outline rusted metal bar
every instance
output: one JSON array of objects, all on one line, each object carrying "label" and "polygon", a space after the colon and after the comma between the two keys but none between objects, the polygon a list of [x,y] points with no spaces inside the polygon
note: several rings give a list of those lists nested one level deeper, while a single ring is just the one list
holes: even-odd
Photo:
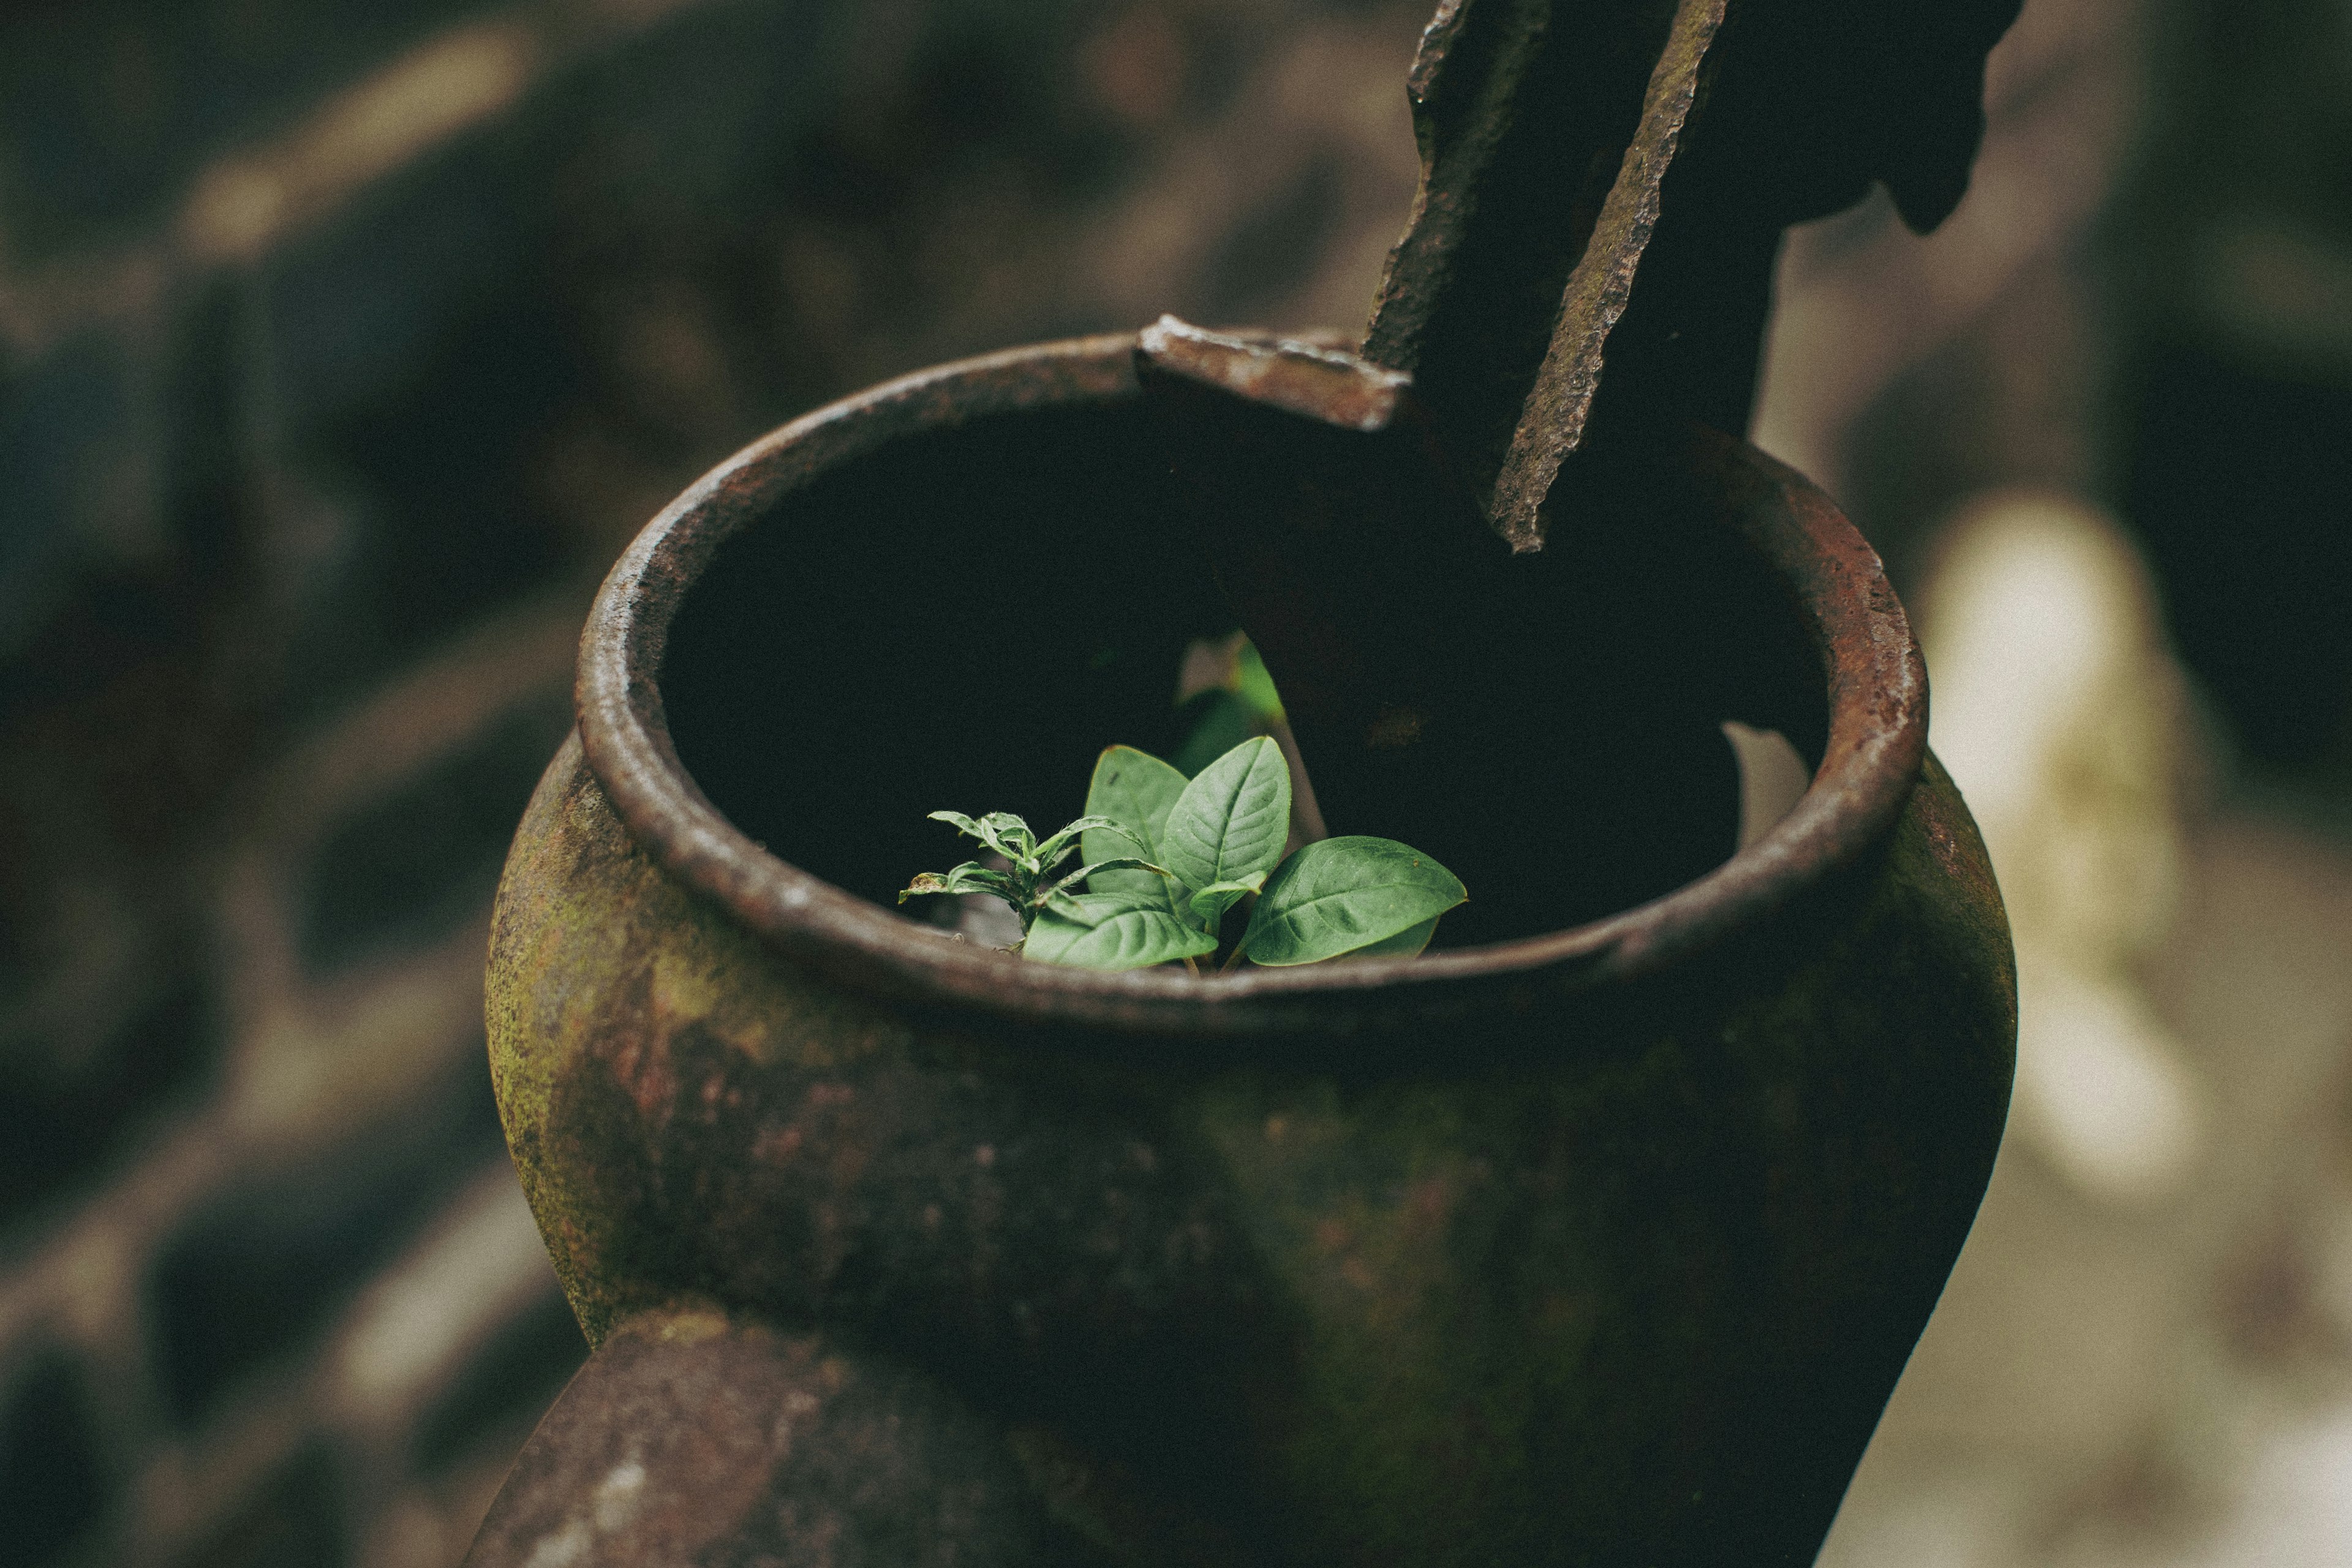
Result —
[{"label": "rusted metal bar", "polygon": [[1440,410],[1466,479],[1515,549],[1535,549],[1542,539],[1535,512],[1562,457],[1580,439],[1608,334],[1625,307],[1639,258],[1656,221],[1661,185],[1699,86],[1701,67],[1724,15],[1724,0],[1685,0],[1668,16],[1656,5],[1616,7],[1612,26],[1594,26],[1593,7],[1546,0],[1448,0],[1426,31],[1408,83],[1424,167],[1412,222],[1392,255],[1362,347],[1368,359],[1413,374],[1425,399]]},{"label": "rusted metal bar", "polygon": [[1520,411],[1487,507],[1496,530],[1519,552],[1541,548],[1545,537],[1539,514],[1562,462],[1581,439],[1600,378],[1606,340],[1629,303],[1635,270],[1658,221],[1661,189],[1697,89],[1702,63],[1723,19],[1725,0],[1684,0],[1650,80],[1640,127],[1626,151],[1590,240],[1568,281],[1546,354]]},{"label": "rusted metal bar", "polygon": [[[1139,342],[1138,373],[1167,433],[1175,472],[1196,489],[1195,534],[1230,603],[1276,673],[1328,822],[1415,842],[1485,889],[1447,930],[1451,942],[1493,941],[1594,915],[1698,874],[1727,850],[1736,829],[1729,755],[1673,647],[1644,643],[1633,660],[1609,658],[1593,639],[1643,637],[1631,619],[1580,602],[1589,560],[1514,570],[1507,557],[1542,542],[1538,510],[1591,407],[1608,333],[1622,315],[1725,0],[1684,0],[1678,10],[1631,7],[1617,28],[1565,26],[1588,8],[1545,0],[1464,0],[1442,9],[1425,35],[1410,82],[1426,169],[1412,219],[1391,258],[1361,355],[1233,337],[1164,321]],[[1504,839],[1469,827],[1456,803],[1483,795],[1519,825]],[[1596,683],[1593,672],[1631,664],[1639,678]]]},{"label": "rusted metal bar", "polygon": [[[2017,14],[2020,0],[1958,0],[1933,7],[1822,0],[1445,0],[1426,32],[1408,83],[1424,170],[1412,220],[1389,265],[1360,352],[1372,362],[1408,373],[1444,431],[1463,478],[1514,550],[1534,550],[1545,537],[1544,504],[1562,462],[1584,442],[1605,370],[1653,429],[1695,416],[1737,436],[1745,419],[1779,235],[1788,224],[1843,208],[1880,179],[1914,227],[1931,228],[1958,202],[1980,134],[1983,56]],[[1612,342],[1645,270],[1644,315],[1629,341]]]},{"label": "rusted metal bar", "polygon": [[[1410,81],[1424,176],[1358,355],[1160,324],[1139,343],[1138,374],[1169,437],[1171,465],[1199,493],[1197,540],[1280,684],[1325,816],[1336,831],[1377,833],[1421,845],[1488,893],[1446,925],[1456,942],[1516,935],[1647,895],[1635,867],[1679,879],[1702,868],[1664,851],[1713,815],[1723,854],[1734,835],[1718,714],[1693,705],[1688,648],[1643,639],[1643,626],[1590,600],[1614,558],[1646,552],[1648,592],[1671,596],[1677,542],[1604,540],[1580,527],[1568,559],[1537,559],[1553,514],[1644,520],[1634,489],[1695,423],[1737,436],[1745,426],[1781,228],[1889,181],[1908,216],[1934,220],[1956,200],[1975,147],[1981,55],[2016,9],[2015,0],[1960,0],[1931,11],[1817,0],[1449,0],[1427,29]],[[1464,828],[1456,801],[1499,800],[1522,828],[1505,843]],[[1912,82],[1916,102],[1898,106],[1874,86],[1884,77]],[[1591,471],[1563,482],[1578,453]]]}]

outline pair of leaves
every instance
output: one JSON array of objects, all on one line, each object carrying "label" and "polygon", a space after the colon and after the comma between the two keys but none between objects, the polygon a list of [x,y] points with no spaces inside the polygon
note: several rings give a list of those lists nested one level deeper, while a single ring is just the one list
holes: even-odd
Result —
[{"label": "pair of leaves", "polygon": [[1103,752],[1089,788],[1087,821],[1108,824],[1085,830],[1082,847],[1092,892],[1072,908],[1068,900],[1055,900],[1034,930],[1024,952],[1042,961],[1099,968],[1128,968],[1203,956],[1216,951],[1218,924],[1234,903],[1260,888],[1280,861],[1288,832],[1291,794],[1287,764],[1276,742],[1263,737],[1235,746],[1191,780],[1168,763],[1132,748],[1114,747]]},{"label": "pair of leaves", "polygon": [[[1287,767],[1276,742],[1263,737],[1234,746],[1193,779],[1155,757],[1129,747],[1111,747],[1101,755],[1089,788],[1086,821],[1105,824],[1087,828],[1081,852],[1091,875],[1108,858],[1133,855],[1164,868],[1189,888],[1200,889],[1270,874],[1280,862],[1288,830],[1291,794]],[[1111,887],[1167,889],[1165,880],[1143,872],[1114,872]],[[1102,880],[1094,882],[1097,890],[1110,890]]]},{"label": "pair of leaves", "polygon": [[1081,848],[1091,893],[1051,900],[1034,927],[1024,952],[1042,961],[1114,970],[1199,957],[1216,950],[1219,925],[1232,906],[1253,892],[1260,896],[1230,963],[1245,953],[1260,965],[1292,965],[1349,955],[1411,955],[1427,945],[1438,917],[1467,897],[1460,881],[1431,859],[1394,841],[1360,836],[1323,840],[1283,859],[1292,803],[1287,766],[1276,742],[1263,737],[1234,748],[1192,780],[1160,760],[1128,747],[1111,747],[1099,760],[1089,793]]}]

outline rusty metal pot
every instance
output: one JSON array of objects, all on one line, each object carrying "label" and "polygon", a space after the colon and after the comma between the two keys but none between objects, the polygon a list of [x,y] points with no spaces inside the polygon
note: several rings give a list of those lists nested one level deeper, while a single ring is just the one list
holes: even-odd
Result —
[{"label": "rusty metal pot", "polygon": [[1611,917],[1514,942],[1212,980],[1029,965],[902,918],[883,896],[947,847],[924,809],[1074,809],[1094,750],[1161,723],[1177,650],[1219,612],[1170,514],[1177,508],[1121,336],[1021,350],[905,378],[790,424],[718,468],[648,526],[607,580],[582,646],[578,731],[552,762],[517,837],[498,903],[488,984],[489,1046],[507,1131],[532,1206],[595,1354],[518,1462],[469,1561],[977,1563],[1797,1563],[1810,1561],[1973,1218],[2005,1120],[2015,1002],[2007,927],[1977,833],[1926,742],[1925,673],[1875,557],[1824,498],[1793,472],[1720,436],[1678,441],[1630,479],[1680,553],[1671,597],[1622,585],[1727,717],[1786,732],[1818,767],[1809,793],[1770,833],[1706,874]]}]

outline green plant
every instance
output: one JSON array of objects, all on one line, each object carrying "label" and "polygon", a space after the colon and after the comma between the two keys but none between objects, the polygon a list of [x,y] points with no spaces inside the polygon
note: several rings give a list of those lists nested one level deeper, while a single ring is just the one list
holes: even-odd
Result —
[{"label": "green plant", "polygon": [[1237,631],[1230,638],[1201,640],[1188,654],[1188,665],[1197,657],[1214,672],[1215,680],[1181,702],[1182,717],[1191,722],[1190,731],[1169,760],[1188,777],[1198,773],[1240,742],[1285,724],[1285,710],[1272,679],[1255,646]]},{"label": "green plant", "polygon": [[1054,882],[1047,879],[1071,855],[1080,852],[1080,835],[1090,829],[1108,829],[1117,826],[1110,816],[1084,816],[1040,843],[1023,817],[1008,813],[992,813],[977,820],[954,811],[929,813],[929,819],[950,823],[1002,857],[1008,864],[1002,869],[970,860],[944,873],[920,873],[898,896],[899,904],[918,894],[985,893],[1003,900],[1020,915],[1024,940],[1040,910],[1068,884],[1098,871],[1132,868],[1148,872],[1158,870],[1141,860],[1129,858],[1087,868]]},{"label": "green plant", "polygon": [[[1284,856],[1292,806],[1289,773],[1277,743],[1262,736],[1233,747],[1193,777],[1139,750],[1112,746],[1097,761],[1084,816],[1039,844],[1021,818],[999,813],[977,821],[956,813],[932,813],[1003,856],[1008,870],[969,862],[947,873],[919,876],[898,897],[940,892],[986,892],[1010,902],[1023,919],[1024,957],[1043,962],[1115,971],[1181,960],[1197,973],[1200,960],[1219,951],[1223,921],[1238,902],[1255,897],[1246,927],[1223,961],[1281,967],[1347,956],[1411,955],[1425,947],[1441,915],[1467,898],[1460,881],[1432,859],[1394,841],[1367,837],[1334,837]],[[1082,868],[1056,881],[1048,879],[1071,851],[1075,837]]]}]

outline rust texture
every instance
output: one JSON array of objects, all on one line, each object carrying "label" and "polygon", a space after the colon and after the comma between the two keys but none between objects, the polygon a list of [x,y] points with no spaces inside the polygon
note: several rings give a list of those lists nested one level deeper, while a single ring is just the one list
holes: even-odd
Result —
[{"label": "rust texture", "polygon": [[976,1563],[1047,1563],[1054,1528],[1002,1439],[934,1384],[887,1365],[830,1354],[820,1342],[700,1308],[644,1314],[619,1329],[552,1409],[483,1525],[467,1561],[483,1568],[542,1568],[551,1563],[706,1564],[725,1568],[792,1561],[897,1568],[962,1568]]},{"label": "rust texture", "polygon": [[1171,316],[1146,329],[1138,339],[1139,362],[1212,387],[1245,402],[1369,436],[1387,430],[1405,415],[1403,400],[1411,377],[1325,346],[1286,338],[1248,337],[1204,331]]},{"label": "rust texture", "polygon": [[1520,411],[1488,506],[1493,525],[1516,552],[1540,548],[1545,536],[1538,515],[1562,462],[1580,440],[1600,379],[1603,344],[1630,300],[1635,268],[1658,221],[1661,188],[1697,89],[1702,63],[1723,17],[1725,0],[1684,0],[1649,82],[1639,128],[1626,151],[1583,255],[1570,273],[1546,353]]},{"label": "rust texture", "polygon": [[1862,0],[1448,0],[1430,26],[1408,82],[1424,169],[1412,222],[1391,257],[1360,352],[1374,363],[1409,372],[1441,418],[1464,475],[1496,528],[1522,550],[1542,542],[1551,476],[1611,408],[1630,426],[1696,417],[1735,436],[1744,428],[1779,237],[1786,225],[1843,209],[1882,181],[1913,227],[1932,228],[1958,203],[1981,134],[1983,57],[2017,15],[2021,0],[1958,0],[1933,6]]},{"label": "rust texture", "polygon": [[[1136,342],[1109,338],[999,356],[886,387],[794,425],[727,465],[656,523],[607,584],[583,651],[581,739],[554,761],[517,839],[497,911],[489,985],[492,1064],[518,1168],[596,1355],[501,1495],[475,1561],[517,1563],[583,1519],[583,1562],[640,1562],[656,1548],[715,1562],[1349,1563],[1802,1561],[1815,1547],[1972,1217],[2003,1121],[2015,1019],[2006,927],[1967,813],[1924,749],[1925,689],[1910,635],[1868,549],[1810,485],[1732,441],[1695,434],[1669,468],[1716,582],[1685,580],[1683,637],[1788,647],[1790,657],[1722,665],[1710,688],[1726,713],[1783,728],[1819,758],[1819,781],[1790,819],[1728,863],[1599,921],[1487,946],[1213,982],[1048,969],[950,941],[792,865],[836,835],[887,837],[892,809],[789,833],[841,755],[781,717],[720,706],[698,689],[773,640],[782,603],[818,651],[840,646],[858,612],[789,586],[845,550],[899,574],[983,549],[1080,557],[1079,577],[1111,581],[1160,546],[1150,482],[1168,437],[1130,367]],[[845,1388],[827,1464],[731,1424],[741,1401],[778,1412],[829,1374]],[[642,1519],[694,1521],[678,1537],[595,1535],[595,1496],[642,1436]],[[976,662],[1011,656],[1083,727],[1091,658],[980,637]],[[646,1336],[677,1314],[718,1310],[743,1334],[657,1375]],[[921,703],[936,667],[863,648],[861,702]],[[773,763],[736,779],[718,749],[773,725]],[[893,1558],[824,1555],[888,1515]],[[795,656],[819,692],[835,688],[820,653]],[[772,822],[772,854],[736,822]]]},{"label": "rust texture", "polygon": [[[1447,0],[1410,78],[1425,178],[1360,351],[1185,326],[1019,350],[906,377],[793,422],[719,467],[653,521],[613,570],[583,637],[576,737],[553,761],[513,846],[495,916],[488,1003],[493,1077],[523,1185],[595,1356],[520,1461],[476,1547],[475,1563],[1689,1565],[1810,1560],[1972,1220],[2005,1120],[2016,1020],[2009,934],[1973,825],[1926,745],[1925,671],[1876,558],[1818,489],[1738,442],[1779,230],[1885,179],[1915,223],[1949,210],[1975,147],[1980,61],[2014,0],[1923,9],[1800,0]],[[1095,750],[1151,740],[1178,650],[1239,620],[1265,654],[1328,821],[1428,849],[1473,889],[1431,954],[1199,979],[1029,965],[895,914],[878,900],[935,851],[921,813],[943,805],[1068,814]],[[1727,719],[1786,734],[1817,771],[1790,816],[1734,856]],[[976,616],[944,658],[905,612],[968,599],[975,563],[1015,562],[1051,625]],[[972,726],[967,671],[996,672],[988,724]]]},{"label": "rust texture", "polygon": [[[1956,201],[1979,134],[1981,57],[2016,10],[2012,0],[1978,0],[1933,11],[1781,0],[1606,5],[1549,0],[1460,0],[1432,22],[1409,81],[1425,167],[1412,221],[1394,252],[1360,355],[1281,348],[1163,322],[1139,347],[1139,372],[1191,499],[1185,525],[1280,684],[1325,816],[1339,831],[1375,831],[1426,847],[1481,891],[1444,929],[1452,942],[1494,940],[1629,906],[1662,864],[1689,880],[1727,852],[1735,826],[1707,644],[1672,633],[1722,581],[1675,479],[1693,427],[1744,428],[1780,229],[1887,181],[1908,217],[1931,223]],[[1540,553],[1554,515],[1583,520]],[[1766,640],[1740,650],[1750,663],[1785,657]],[[1594,752],[1617,759],[1615,778],[1593,773]]]}]

